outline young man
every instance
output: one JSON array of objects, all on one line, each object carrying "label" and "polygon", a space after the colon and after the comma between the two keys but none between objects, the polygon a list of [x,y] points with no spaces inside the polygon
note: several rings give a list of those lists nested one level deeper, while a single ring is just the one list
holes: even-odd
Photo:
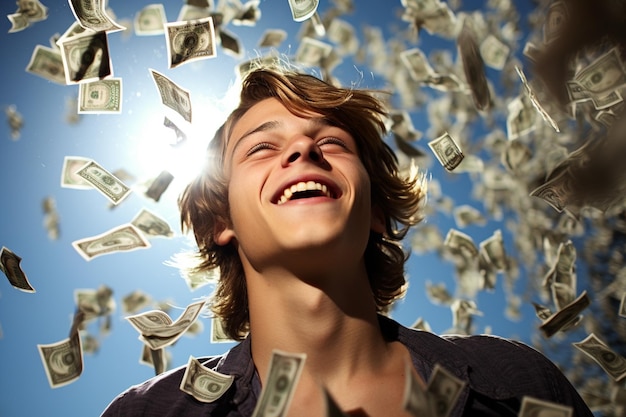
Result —
[{"label": "young man", "polygon": [[552,363],[528,346],[496,337],[480,336],[443,338],[430,333],[408,329],[381,315],[403,292],[405,254],[399,243],[409,228],[420,220],[420,208],[424,195],[423,179],[417,176],[400,175],[393,152],[383,141],[385,109],[371,92],[337,88],[311,76],[279,70],[258,69],[244,79],[240,104],[210,142],[206,168],[186,189],[179,200],[184,228],[193,230],[202,260],[198,270],[221,269],[212,307],[233,339],[244,340],[223,356],[201,359],[202,365],[234,380],[220,397],[207,404],[180,390],[185,367],[172,370],[124,392],[110,404],[103,416],[251,416],[270,372],[273,350],[307,355],[289,407],[276,415],[298,417],[326,415],[325,391],[330,393],[341,410],[355,416],[412,416],[402,405],[408,372],[426,382],[438,365],[464,384],[449,415],[516,416],[525,395],[573,407],[576,416],[592,416],[579,395]]}]

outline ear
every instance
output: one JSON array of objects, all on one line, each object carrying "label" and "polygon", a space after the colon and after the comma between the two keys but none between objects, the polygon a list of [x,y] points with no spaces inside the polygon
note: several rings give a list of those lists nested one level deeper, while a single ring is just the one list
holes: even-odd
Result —
[{"label": "ear", "polygon": [[216,224],[214,230],[214,239],[215,243],[221,246],[224,246],[230,243],[236,237],[232,226],[228,226],[220,221],[219,224]]},{"label": "ear", "polygon": [[386,226],[385,215],[383,211],[378,205],[372,207],[371,216],[371,222],[370,229],[374,232],[382,234],[386,233]]}]

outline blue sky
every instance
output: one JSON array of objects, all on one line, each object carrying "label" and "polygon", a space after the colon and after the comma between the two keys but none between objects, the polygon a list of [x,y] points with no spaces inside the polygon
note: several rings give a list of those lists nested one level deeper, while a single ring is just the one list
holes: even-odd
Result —
[{"label": "blue sky", "polygon": [[[193,248],[189,237],[180,235],[176,204],[177,193],[198,167],[198,160],[214,128],[223,120],[225,107],[219,102],[235,79],[234,66],[240,61],[218,49],[218,57],[168,70],[165,43],[163,35],[144,37],[114,33],[108,35],[114,76],[123,78],[123,109],[120,115],[83,115],[77,125],[66,124],[67,102],[78,94],[78,86],[59,86],[24,71],[36,44],[49,45],[50,36],[63,32],[75,19],[66,1],[43,1],[49,10],[49,18],[17,33],[6,33],[11,25],[6,19],[0,29],[0,49],[4,58],[0,106],[15,105],[25,120],[19,141],[11,141],[9,127],[0,130],[0,187],[3,196],[0,220],[0,246],[5,246],[23,258],[22,267],[37,292],[31,295],[12,288],[7,280],[0,280],[0,381],[4,394],[0,409],[1,416],[43,415],[96,416],[121,391],[154,375],[152,369],[139,363],[142,344],[121,310],[121,298],[139,288],[155,300],[169,302],[173,307],[169,314],[175,319],[186,305],[211,292],[208,287],[191,292],[176,269],[164,264],[176,253]],[[78,380],[62,388],[50,389],[36,344],[50,344],[67,337],[74,308],[74,289],[97,288],[103,284],[112,288],[117,305],[110,334],[100,336],[100,351],[84,357],[84,372]],[[152,178],[167,168],[176,178],[158,203],[136,192],[112,211],[104,197],[95,191],[60,188],[60,176],[65,155],[90,157],[112,171],[123,167],[140,181]],[[408,265],[410,285],[406,298],[399,303],[391,315],[406,326],[423,316],[437,333],[451,328],[451,310],[433,304],[424,294],[424,282],[444,283],[452,293],[455,285],[453,265],[432,253],[412,255]],[[150,249],[99,257],[87,263],[70,245],[74,240],[96,235],[129,221],[143,208],[150,209],[168,221],[176,233],[172,239],[153,239]],[[190,91],[195,112],[188,147],[170,148],[171,132],[161,126],[166,114],[148,70],[152,67]],[[480,292],[476,301],[484,316],[476,318],[476,332],[491,328],[491,333],[530,342],[538,324],[530,304],[522,305],[522,321],[512,322],[503,315],[506,307],[501,276],[494,292]],[[287,0],[263,0],[260,5],[262,17],[255,27],[229,25],[228,30],[240,38],[245,49],[243,60],[256,56],[257,42],[265,28],[283,28],[290,34],[278,51],[291,56],[296,49],[301,24],[292,21]],[[384,2],[357,1],[355,12],[344,17],[359,31],[362,25],[379,26],[388,37],[395,29],[406,25],[398,16],[400,0]],[[221,353],[230,346],[210,344],[210,319],[203,318],[204,331],[195,337],[184,336],[170,350],[174,367],[186,363],[190,355],[197,357]],[[467,203],[479,208],[482,204],[471,197],[471,181],[467,175],[450,176],[434,164],[429,173],[440,181],[444,192],[458,204]],[[380,87],[383,80],[364,66],[345,60],[337,74],[346,85],[359,80],[363,87]],[[48,196],[54,197],[60,217],[61,236],[56,242],[49,239],[43,226],[42,199]],[[464,229],[477,243],[501,228],[508,242],[504,218]],[[136,12],[151,2],[110,0],[109,4],[120,21],[133,18]],[[454,45],[425,35],[418,45],[424,49],[445,47],[455,54]],[[439,214],[426,219],[444,233],[454,225],[450,216]],[[165,1],[168,21],[176,20],[182,1]],[[427,131],[425,112],[412,112],[415,128]],[[15,12],[14,2],[4,1],[0,7],[3,15]],[[483,1],[465,1],[464,11],[482,8]],[[323,12],[329,4],[322,0],[319,10]],[[520,279],[518,291],[524,292],[524,280]],[[517,2],[523,12],[529,5]],[[89,328],[97,334],[97,322]]]}]

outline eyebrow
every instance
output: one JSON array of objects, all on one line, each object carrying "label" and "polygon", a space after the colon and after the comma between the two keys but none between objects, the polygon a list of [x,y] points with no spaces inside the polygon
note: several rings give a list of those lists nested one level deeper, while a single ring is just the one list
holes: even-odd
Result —
[{"label": "eyebrow", "polygon": [[[280,127],[283,123],[275,120],[265,122],[258,126],[249,130],[239,137],[236,142],[232,150],[231,155],[234,155],[236,150],[241,143],[248,137],[254,134],[267,131],[276,129]],[[323,117],[313,117],[308,119],[308,123],[311,130],[323,126],[335,126],[327,118]]]}]

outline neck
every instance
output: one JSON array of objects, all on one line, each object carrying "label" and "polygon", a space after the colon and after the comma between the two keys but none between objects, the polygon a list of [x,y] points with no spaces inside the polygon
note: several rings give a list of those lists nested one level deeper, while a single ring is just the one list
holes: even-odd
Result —
[{"label": "neck", "polygon": [[312,279],[304,280],[285,271],[266,271],[262,274],[252,270],[246,272],[249,298],[251,343],[253,359],[263,383],[267,375],[272,350],[278,349],[290,352],[307,354],[305,372],[317,382],[329,386],[347,382],[358,373],[373,372],[380,361],[374,359],[384,357],[388,347],[382,335],[378,322],[375,303],[369,285],[364,267],[356,273],[346,275],[344,271],[340,273],[330,273],[312,283]]}]

